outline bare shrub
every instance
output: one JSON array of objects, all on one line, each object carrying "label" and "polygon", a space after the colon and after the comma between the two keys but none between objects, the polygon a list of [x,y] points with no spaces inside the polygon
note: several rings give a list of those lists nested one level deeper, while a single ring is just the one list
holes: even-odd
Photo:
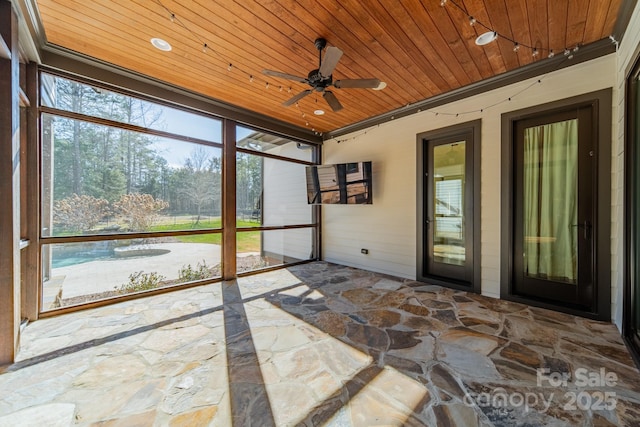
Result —
[{"label": "bare shrub", "polygon": [[87,195],[72,194],[74,195],[58,201],[54,204],[53,215],[53,222],[71,231],[83,231],[90,230],[98,224],[108,212],[108,200]]},{"label": "bare shrub", "polygon": [[159,212],[168,207],[170,205],[161,199],[155,199],[152,195],[136,193],[123,195],[114,205],[116,212],[121,215],[128,225],[130,230],[139,231],[148,230],[156,219]]}]

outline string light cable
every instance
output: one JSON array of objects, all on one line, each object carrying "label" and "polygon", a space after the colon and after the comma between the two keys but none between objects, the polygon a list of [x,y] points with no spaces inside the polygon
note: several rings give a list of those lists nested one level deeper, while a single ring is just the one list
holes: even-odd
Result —
[{"label": "string light cable", "polygon": [[[191,39],[199,45],[202,53],[216,56],[226,65],[227,73],[235,72],[243,74],[250,83],[258,83],[263,85],[266,91],[272,86],[279,87],[279,92],[283,92],[283,86],[279,86],[265,79],[258,78],[253,74],[239,67],[225,57],[216,49],[214,49],[212,44],[208,43],[196,33],[172,10],[163,3],[162,0],[155,0],[155,3],[161,7],[167,15],[171,23],[178,25],[188,32]],[[321,133],[316,131],[309,121],[305,112],[296,104],[302,120],[308,128],[317,135],[321,135]],[[291,93],[292,88],[288,86],[287,93]]]},{"label": "string light cable", "polygon": [[522,48],[530,50],[532,57],[537,58],[541,52],[547,52],[547,57],[551,58],[554,57],[556,52],[564,52],[566,57],[572,55],[579,49],[579,44],[572,47],[542,47],[532,46],[517,40],[504,33],[497,31],[489,25],[479,20],[470,14],[466,8],[454,0],[441,0],[440,4],[448,13],[451,8],[446,6],[450,4],[453,8],[459,11],[465,15],[468,21],[471,26],[479,26],[494,34],[496,38],[507,40],[513,44],[513,51],[517,52]]}]

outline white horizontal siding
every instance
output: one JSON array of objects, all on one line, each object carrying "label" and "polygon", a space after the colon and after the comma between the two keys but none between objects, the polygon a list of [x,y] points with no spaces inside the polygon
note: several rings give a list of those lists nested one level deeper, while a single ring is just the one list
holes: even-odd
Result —
[{"label": "white horizontal siding", "polygon": [[614,89],[613,112],[614,124],[612,146],[612,235],[611,243],[612,255],[612,269],[611,273],[612,287],[612,315],[614,323],[621,329],[622,325],[623,296],[624,236],[624,153],[625,131],[625,93],[627,73],[632,66],[640,51],[640,3],[638,3],[633,13],[621,44],[617,52],[616,81]]},{"label": "white horizontal siding", "polygon": [[[338,138],[343,142],[332,140],[325,142],[323,150],[325,164],[371,160],[373,164],[373,204],[369,206],[323,206],[323,258],[329,261],[410,278],[416,278],[416,180],[417,151],[416,134],[478,119],[482,119],[481,150],[481,288],[484,295],[498,297],[500,293],[500,254],[501,114],[616,86],[616,55],[612,54],[552,73],[542,78],[542,83],[536,84],[517,96],[513,96],[540,79],[535,78],[439,107],[434,111],[454,113],[484,109],[483,113],[461,114],[457,117],[425,111]],[[513,99],[488,109],[486,107],[509,97]],[[368,248],[369,255],[360,254],[360,248]],[[619,120],[616,116],[613,126],[617,128]]]}]

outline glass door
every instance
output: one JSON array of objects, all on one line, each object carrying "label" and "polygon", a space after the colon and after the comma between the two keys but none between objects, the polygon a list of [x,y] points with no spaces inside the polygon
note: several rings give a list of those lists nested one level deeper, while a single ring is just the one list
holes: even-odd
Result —
[{"label": "glass door", "polygon": [[593,271],[594,185],[593,168],[594,154],[590,125],[591,107],[587,107],[516,122],[516,160],[514,256],[514,290],[517,295],[551,301],[576,308],[589,309],[594,301],[594,275]]},{"label": "glass door", "polygon": [[426,274],[467,284],[473,282],[473,202],[471,133],[426,141],[425,159],[426,169],[425,180],[426,224],[424,228],[426,245]]}]

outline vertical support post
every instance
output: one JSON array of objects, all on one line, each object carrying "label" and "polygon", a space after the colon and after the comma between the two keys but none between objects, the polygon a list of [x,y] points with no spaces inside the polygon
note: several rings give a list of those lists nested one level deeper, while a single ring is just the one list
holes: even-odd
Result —
[{"label": "vertical support post", "polygon": [[19,99],[19,65],[17,17],[9,0],[0,0],[0,35],[10,50],[10,59],[0,58],[0,205],[2,209],[0,216],[0,365],[10,364],[14,361],[19,342],[20,312],[21,303],[20,294],[20,139],[19,126],[20,122]]},{"label": "vertical support post", "polygon": [[[312,213],[313,221],[317,226],[315,230],[314,258],[318,260],[323,260],[322,247],[322,208],[320,204],[316,204],[318,205],[313,205],[313,209]],[[317,164],[322,164],[323,159],[322,152],[322,145],[318,145],[314,150],[312,161]]]},{"label": "vertical support post", "polygon": [[21,159],[22,167],[26,172],[21,183],[26,192],[26,196],[21,208],[26,210],[27,214],[23,226],[22,237],[27,239],[30,243],[28,247],[22,250],[22,286],[21,290],[23,303],[22,310],[22,316],[32,321],[37,320],[40,309],[40,298],[42,286],[40,263],[40,244],[39,240],[40,218],[40,194],[39,181],[40,173],[38,125],[39,116],[38,112],[39,96],[38,69],[36,63],[31,63],[26,66],[26,91],[27,97],[30,101],[30,106],[26,109],[26,121],[21,127],[26,145],[26,155]]},{"label": "vertical support post", "polygon": [[223,280],[234,280],[237,276],[236,245],[236,133],[236,129],[235,122],[227,119],[223,120],[223,163],[222,167],[223,175],[223,202],[223,237],[222,253],[223,267],[222,276]]}]

